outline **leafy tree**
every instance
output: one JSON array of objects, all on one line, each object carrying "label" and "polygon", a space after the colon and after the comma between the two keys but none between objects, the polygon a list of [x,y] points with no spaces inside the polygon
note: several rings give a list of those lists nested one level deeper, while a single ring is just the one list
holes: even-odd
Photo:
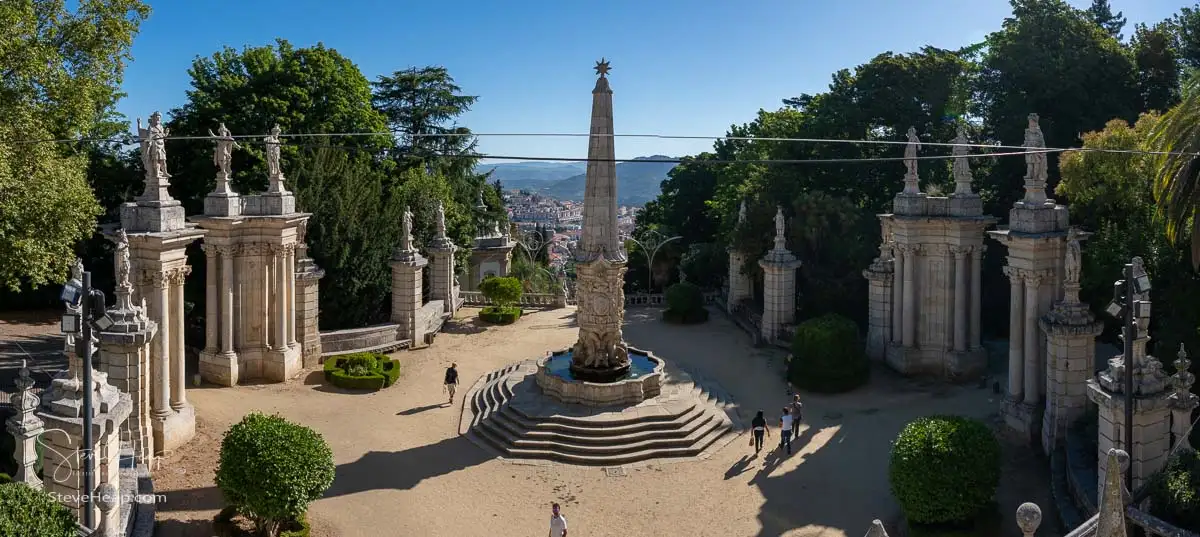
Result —
[{"label": "leafy tree", "polygon": [[1137,72],[1137,81],[1143,104],[1142,109],[1146,111],[1154,110],[1165,111],[1179,101],[1179,64],[1177,54],[1173,45],[1173,36],[1164,23],[1150,27],[1140,24],[1136,26],[1131,45]]},{"label": "leafy tree", "polygon": [[1154,188],[1155,197],[1161,214],[1165,219],[1168,238],[1173,241],[1185,239],[1189,233],[1191,237],[1191,258],[1194,269],[1200,270],[1200,180],[1200,170],[1193,155],[1200,151],[1200,131],[1197,127],[1200,116],[1200,77],[1192,77],[1185,84],[1181,102],[1164,115],[1151,131],[1149,145],[1155,151],[1160,153],[1155,162],[1157,177]]},{"label": "leafy tree", "polygon": [[227,430],[222,441],[215,481],[227,501],[256,523],[257,529],[267,536],[275,536],[280,525],[303,517],[310,502],[318,499],[333,482],[335,470],[332,451],[320,434],[307,427],[292,423],[279,416],[269,416],[254,411]]},{"label": "leafy tree", "polygon": [[919,418],[906,425],[893,443],[889,466],[889,480],[892,492],[910,524],[940,524],[970,522],[994,497],[1000,476],[1001,458],[1000,444],[986,424],[980,421],[960,416],[932,416]]},{"label": "leafy tree", "polygon": [[73,262],[75,243],[91,235],[100,209],[86,182],[87,159],[65,144],[51,143],[47,140],[111,134],[113,108],[132,41],[150,8],[139,0],[87,0],[77,3],[73,12],[61,1],[49,0],[0,3],[0,20],[8,30],[0,35],[0,133],[0,208],[0,286],[14,291],[23,286],[34,288],[61,279]]},{"label": "leafy tree", "polygon": [[1093,0],[1091,6],[1087,9],[1087,13],[1095,24],[1103,29],[1112,37],[1119,41],[1122,37],[1121,32],[1127,22],[1122,12],[1113,13],[1110,4],[1108,0]]},{"label": "leafy tree", "polygon": [[1186,68],[1200,68],[1200,3],[1190,7],[1185,7],[1167,22],[1175,34],[1176,44],[1180,61]]}]

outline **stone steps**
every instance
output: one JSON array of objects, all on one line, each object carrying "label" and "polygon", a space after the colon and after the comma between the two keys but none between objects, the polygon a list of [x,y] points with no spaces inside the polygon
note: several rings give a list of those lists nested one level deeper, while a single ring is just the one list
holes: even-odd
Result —
[{"label": "stone steps", "polygon": [[487,374],[476,382],[465,405],[460,431],[478,444],[494,450],[506,458],[546,460],[578,465],[611,466],[664,458],[694,457],[704,455],[724,445],[743,430],[741,420],[728,395],[711,383],[703,382],[681,372],[663,380],[673,384],[676,397],[659,405],[641,405],[636,410],[596,409],[593,414],[580,407],[561,408],[553,414],[535,415],[538,406],[516,405],[510,404],[514,397],[542,397],[526,389],[514,395],[513,384],[532,380],[523,378],[529,372],[519,363]]}]

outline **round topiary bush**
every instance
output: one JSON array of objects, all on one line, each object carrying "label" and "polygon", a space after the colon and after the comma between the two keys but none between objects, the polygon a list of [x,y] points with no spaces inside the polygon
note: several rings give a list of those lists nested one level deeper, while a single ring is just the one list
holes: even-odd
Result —
[{"label": "round topiary bush", "polygon": [[1149,486],[1151,514],[1179,527],[1194,532],[1200,532],[1200,453],[1188,450],[1180,450],[1168,460],[1164,468],[1151,479]]},{"label": "round topiary bush", "polygon": [[892,492],[909,522],[917,524],[952,524],[972,521],[993,499],[999,481],[1001,460],[1000,445],[988,427],[980,421],[958,416],[933,416],[919,418],[907,424],[893,443],[889,468],[889,479]]},{"label": "round topiary bush", "polygon": [[523,313],[522,309],[518,307],[508,306],[488,306],[481,309],[479,314],[479,318],[484,321],[493,324],[511,324],[517,321]]},{"label": "round topiary bush", "polygon": [[856,324],[851,320],[836,314],[828,314],[823,316],[805,321],[796,327],[792,347],[792,356],[787,367],[787,378],[796,388],[823,393],[837,393],[852,390],[866,383],[869,378],[870,364]]},{"label": "round topiary bush", "polygon": [[702,323],[708,320],[708,312],[704,305],[704,298],[702,290],[696,285],[686,282],[679,282],[667,288],[665,294],[667,308],[663,313],[663,320],[669,322],[688,324]]},{"label": "round topiary bush", "polygon": [[276,535],[279,531],[302,520],[309,504],[320,497],[333,482],[335,470],[332,451],[322,437],[312,429],[290,422],[278,416],[269,416],[256,412],[249,414],[226,432],[221,447],[216,478],[216,484],[228,502],[243,516],[253,521],[257,528],[268,535]]},{"label": "round topiary bush", "polygon": [[0,485],[0,536],[74,537],[76,533],[76,519],[72,512],[48,493],[34,489],[22,483],[9,483]]},{"label": "round topiary bush", "polygon": [[334,385],[345,389],[366,390],[376,390],[391,386],[397,380],[400,373],[400,363],[383,354],[364,352],[326,358],[322,368],[326,381]]},{"label": "round topiary bush", "polygon": [[519,301],[524,291],[522,284],[517,278],[511,277],[490,277],[485,279],[479,284],[479,289],[483,296],[491,301],[493,305],[503,307],[508,307],[516,305]]}]

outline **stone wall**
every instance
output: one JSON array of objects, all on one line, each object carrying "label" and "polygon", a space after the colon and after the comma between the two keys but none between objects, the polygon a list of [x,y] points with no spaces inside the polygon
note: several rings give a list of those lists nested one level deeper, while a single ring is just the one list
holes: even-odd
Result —
[{"label": "stone wall", "polygon": [[398,339],[399,327],[395,322],[367,327],[321,332],[320,337],[321,354],[326,357],[365,351],[384,352],[407,347],[411,341]]}]

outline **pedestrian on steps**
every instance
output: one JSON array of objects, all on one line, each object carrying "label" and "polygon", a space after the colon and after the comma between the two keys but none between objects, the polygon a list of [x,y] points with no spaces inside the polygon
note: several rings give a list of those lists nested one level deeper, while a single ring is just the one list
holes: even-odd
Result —
[{"label": "pedestrian on steps", "polygon": [[449,397],[449,401],[448,404],[452,405],[454,400],[456,389],[458,382],[458,373],[456,367],[456,363],[452,363],[450,367],[446,369],[444,380],[444,391],[448,393]]},{"label": "pedestrian on steps", "polygon": [[769,430],[762,410],[758,410],[756,415],[752,420],[751,424],[752,432],[751,444],[755,449],[756,454],[760,452],[764,441],[764,436],[769,435]]},{"label": "pedestrian on steps", "polygon": [[784,407],[780,418],[781,440],[780,448],[786,450],[786,453],[790,455],[791,451],[791,444],[793,424],[793,418],[791,415],[788,407]]}]

